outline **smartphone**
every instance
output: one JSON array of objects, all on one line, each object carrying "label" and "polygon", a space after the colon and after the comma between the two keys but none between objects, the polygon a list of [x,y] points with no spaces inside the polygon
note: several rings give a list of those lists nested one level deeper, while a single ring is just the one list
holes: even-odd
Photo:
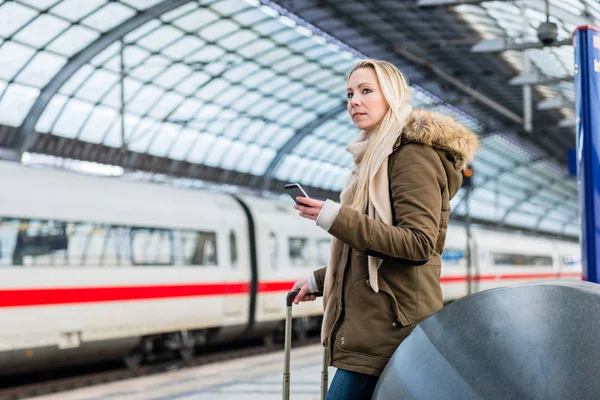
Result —
[{"label": "smartphone", "polygon": [[285,184],[284,189],[297,204],[306,205],[302,203],[301,203],[296,200],[296,197],[302,196],[303,197],[310,198],[306,193],[305,191],[299,183],[291,183],[286,185]]}]

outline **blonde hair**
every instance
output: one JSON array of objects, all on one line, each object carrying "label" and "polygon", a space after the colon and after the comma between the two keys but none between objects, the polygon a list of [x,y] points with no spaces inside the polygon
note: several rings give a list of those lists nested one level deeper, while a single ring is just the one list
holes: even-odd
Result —
[{"label": "blonde hair", "polygon": [[352,73],[361,68],[372,68],[375,72],[383,95],[389,106],[388,110],[382,119],[369,134],[369,142],[363,158],[360,163],[360,168],[352,196],[352,208],[364,213],[368,201],[369,183],[376,171],[372,161],[376,152],[386,136],[392,134],[399,135],[405,122],[401,115],[401,109],[410,101],[410,93],[407,81],[403,74],[392,64],[383,60],[367,59],[358,62],[348,74],[348,83]]}]

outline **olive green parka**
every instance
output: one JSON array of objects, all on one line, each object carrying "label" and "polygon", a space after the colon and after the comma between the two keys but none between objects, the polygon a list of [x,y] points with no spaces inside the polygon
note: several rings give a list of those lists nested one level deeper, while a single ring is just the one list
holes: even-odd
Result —
[{"label": "olive green parka", "polygon": [[[450,202],[462,184],[462,170],[471,159],[478,146],[476,136],[461,124],[442,114],[415,109],[411,114],[401,136],[388,160],[388,176],[394,225],[385,224],[346,206],[341,206],[328,232],[348,245],[351,249],[344,268],[338,272],[329,300],[335,303],[327,317],[332,323],[324,344],[328,348],[330,364],[342,369],[379,376],[395,350],[414,328],[417,323],[441,309],[443,305],[440,281],[441,263],[450,212]],[[375,292],[369,283],[367,255],[384,259],[377,273],[379,292]],[[313,272],[319,292],[323,292],[326,267]]]}]

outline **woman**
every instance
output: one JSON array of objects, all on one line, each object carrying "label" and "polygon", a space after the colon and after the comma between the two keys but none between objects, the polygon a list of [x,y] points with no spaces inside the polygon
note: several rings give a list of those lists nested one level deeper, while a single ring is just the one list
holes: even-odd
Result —
[{"label": "woman", "polygon": [[294,284],[293,289],[300,290],[295,302],[316,300],[314,293],[323,293],[324,311],[321,339],[328,351],[330,364],[338,368],[326,399],[370,399],[378,378],[394,351],[419,322],[443,307],[440,281],[441,259],[450,211],[450,202],[462,183],[462,172],[478,147],[477,138],[473,133],[449,117],[428,111],[413,111],[409,103],[409,87],[399,70],[387,61],[365,60],[357,63],[349,74],[347,83],[348,111],[361,134],[347,149],[354,157],[353,170],[341,195],[341,204],[298,197],[305,206],[295,205],[302,217],[311,219],[332,235],[331,255],[328,267],[317,270],[309,277]]}]

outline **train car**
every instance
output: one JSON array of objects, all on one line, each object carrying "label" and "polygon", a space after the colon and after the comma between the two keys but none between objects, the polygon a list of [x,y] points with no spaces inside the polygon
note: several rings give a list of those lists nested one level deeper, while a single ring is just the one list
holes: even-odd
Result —
[{"label": "train car", "polygon": [[1,163],[0,179],[6,190],[0,200],[1,219],[0,226],[0,372],[15,372],[96,358],[110,358],[129,353],[128,362],[139,363],[140,355],[157,347],[169,347],[187,357],[193,350],[194,344],[228,332],[244,330],[249,320],[251,268],[248,219],[239,203],[231,196],[173,189],[149,184],[134,184],[113,179],[94,179],[66,172],[25,168],[11,163]]},{"label": "train car", "polygon": [[508,285],[547,279],[581,279],[581,248],[579,243],[538,237],[517,232],[501,232],[478,227],[471,229],[471,244],[469,248],[472,259],[470,270],[467,267],[466,240],[466,230],[463,226],[451,223],[449,229],[442,260],[443,265],[441,279],[444,299],[447,303],[471,293]]},{"label": "train car", "polygon": [[[237,196],[108,178],[91,177],[63,171],[28,168],[14,163],[0,162],[0,183],[5,190],[0,200],[0,376],[55,368],[60,366],[122,357],[131,368],[158,353],[169,351],[188,359],[202,346],[258,337],[274,342],[282,332],[284,312],[283,296],[295,281],[326,265],[329,255],[330,236],[312,222],[298,217],[290,199],[273,200],[241,195]],[[473,263],[471,290],[475,291],[534,279],[577,278],[581,273],[578,244],[474,228],[471,250]],[[450,301],[468,294],[465,251],[465,230],[460,225],[450,224],[441,279],[445,301]],[[301,335],[319,326],[322,302],[303,303],[294,314],[296,334]]]}]

